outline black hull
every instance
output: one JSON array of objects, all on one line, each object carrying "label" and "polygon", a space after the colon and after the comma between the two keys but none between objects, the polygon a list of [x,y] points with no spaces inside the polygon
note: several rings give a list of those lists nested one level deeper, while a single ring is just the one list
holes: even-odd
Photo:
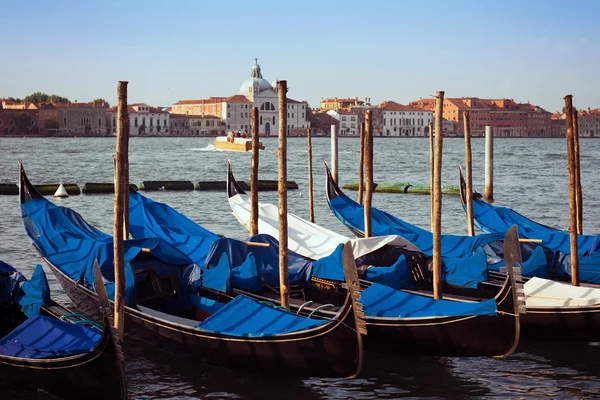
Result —
[{"label": "black hull", "polygon": [[[362,362],[362,342],[357,330],[352,301],[348,298],[342,310],[338,315],[339,319],[317,328],[296,333],[267,338],[242,338],[201,331],[192,327],[177,324],[154,317],[129,307],[125,308],[126,335],[142,340],[146,343],[195,361],[226,367],[246,370],[256,373],[280,374],[305,376],[354,377],[359,373]],[[49,264],[66,293],[81,312],[93,319],[98,319],[98,298],[95,293],[78,284]]]},{"label": "black hull", "polygon": [[99,400],[116,399],[127,399],[126,385],[122,361],[114,344],[109,330],[105,329],[101,338],[94,350],[89,353],[67,357],[51,359],[24,359],[0,356],[0,383],[20,389],[31,390],[41,390],[64,399],[95,399]]}]

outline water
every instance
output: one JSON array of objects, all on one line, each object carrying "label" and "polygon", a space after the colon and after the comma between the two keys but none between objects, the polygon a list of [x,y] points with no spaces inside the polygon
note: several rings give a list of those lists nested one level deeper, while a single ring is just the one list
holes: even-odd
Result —
[{"label": "water", "polygon": [[[137,344],[130,344],[127,349],[127,376],[131,397],[145,399],[252,399],[256,398],[325,399],[355,398],[359,399],[500,397],[505,398],[598,398],[600,394],[600,346],[594,343],[566,344],[522,343],[517,352],[507,359],[477,358],[395,357],[366,353],[364,369],[358,379],[286,379],[237,373],[181,360],[175,363],[166,363],[164,355]],[[561,139],[495,139],[494,196],[497,204],[507,205],[544,224],[564,228],[568,227],[568,209],[565,140]],[[0,139],[0,183],[18,181],[17,159],[22,158],[32,183],[73,182],[112,182],[114,138],[74,138],[70,139]],[[213,151],[210,138],[133,138],[130,142],[130,180],[138,185],[144,180],[226,180],[226,158],[230,160],[239,180],[249,179],[250,154]],[[392,139],[375,138],[375,181],[429,182],[427,139],[415,138]],[[240,239],[247,235],[230,211],[224,192],[146,192],[147,196],[170,205],[210,230]],[[29,275],[40,261],[21,225],[18,196],[0,196],[0,258]],[[594,174],[600,152],[600,141],[581,140],[582,185],[584,196],[584,232],[600,233],[599,183]],[[308,213],[306,138],[289,138],[288,143],[288,179],[296,181],[301,189],[287,193],[290,212],[306,217]],[[347,236],[349,231],[329,212],[324,192],[325,178],[322,162],[330,159],[329,138],[313,138],[313,161],[316,222]],[[429,196],[375,193],[373,205],[429,230]],[[77,210],[91,224],[108,233],[112,232],[112,195],[82,195],[54,201]],[[457,164],[464,163],[463,140],[449,139],[444,142],[443,185],[458,185]],[[339,141],[339,174],[341,183],[357,179],[358,138]],[[443,196],[443,233],[466,234],[465,216],[457,196]],[[277,179],[276,139],[262,139],[266,149],[260,153],[260,179]],[[473,139],[473,186],[482,192],[484,183],[484,139]],[[52,274],[48,273],[53,297],[68,305],[68,301]],[[0,398],[30,398],[0,387]],[[260,193],[261,201],[277,203],[277,192]],[[347,192],[353,198],[357,192]]]}]

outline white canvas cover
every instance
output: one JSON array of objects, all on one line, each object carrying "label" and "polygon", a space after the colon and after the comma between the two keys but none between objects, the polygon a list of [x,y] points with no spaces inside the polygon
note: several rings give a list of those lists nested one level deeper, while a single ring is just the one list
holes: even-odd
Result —
[{"label": "white canvas cover", "polygon": [[[338,245],[351,241],[355,259],[388,245],[392,245],[404,247],[409,250],[419,251],[415,246],[400,236],[387,236],[367,238],[350,238],[288,213],[288,249],[311,259],[318,259],[330,255]],[[260,234],[268,234],[276,238],[279,238],[278,217],[278,209],[275,205],[259,202],[259,216],[258,229]],[[228,199],[233,213],[242,225],[249,229],[250,213],[250,203],[249,196],[244,194],[237,194]]]},{"label": "white canvas cover", "polygon": [[600,288],[578,287],[565,283],[534,277],[524,284],[524,288],[526,300],[526,307],[575,307],[600,305]]}]

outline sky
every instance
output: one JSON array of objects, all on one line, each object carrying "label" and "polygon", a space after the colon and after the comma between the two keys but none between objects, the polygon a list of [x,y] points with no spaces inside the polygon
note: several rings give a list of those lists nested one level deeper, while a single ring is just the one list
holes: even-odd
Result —
[{"label": "sky", "polygon": [[74,101],[89,101],[101,97],[115,105],[117,81],[129,80],[128,103],[142,102],[155,106],[167,106],[179,100],[235,95],[250,72],[256,57],[267,81],[287,80],[289,98],[307,101],[316,108],[322,97],[370,97],[372,105],[391,100],[404,104],[432,96],[440,89],[449,97],[511,98],[519,102],[531,102],[553,112],[562,109],[565,95],[571,94],[576,108],[600,108],[600,1],[556,1],[552,0],[356,1],[352,0],[312,1],[155,0],[137,1],[88,0],[20,1],[0,0],[0,24],[3,34],[0,56],[0,97],[22,97],[37,91],[64,96]]}]

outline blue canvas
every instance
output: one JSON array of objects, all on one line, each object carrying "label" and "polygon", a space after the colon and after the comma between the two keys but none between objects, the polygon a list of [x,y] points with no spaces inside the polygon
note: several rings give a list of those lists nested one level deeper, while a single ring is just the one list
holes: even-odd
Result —
[{"label": "blue canvas", "polygon": [[482,282],[488,280],[488,271],[486,254],[482,248],[479,248],[473,256],[462,258],[452,258],[444,257],[443,260],[443,271],[442,269],[443,278],[446,282],[453,285],[475,288]]},{"label": "blue canvas", "polygon": [[248,337],[271,336],[295,332],[320,326],[328,322],[327,320],[316,320],[298,316],[287,311],[264,304],[245,296],[240,295],[233,299],[205,321],[196,326],[200,329],[235,336]]},{"label": "blue canvas", "polygon": [[0,340],[0,354],[11,357],[40,359],[47,358],[61,357],[90,352],[101,337],[101,332],[96,328],[92,328],[82,325],[77,325],[40,315],[35,315],[25,321],[9,334]]},{"label": "blue canvas", "polygon": [[392,266],[370,266],[366,271],[363,278],[368,281],[377,283],[397,289],[409,289],[414,287],[414,283],[410,272],[408,264],[404,255],[402,255]]},{"label": "blue canvas", "polygon": [[[412,243],[424,253],[431,256],[433,252],[433,236],[431,232],[427,231],[373,207],[372,212],[372,236],[399,235]],[[491,234],[474,236],[442,235],[442,257],[469,257],[479,248],[491,242],[504,240],[504,233]],[[346,196],[337,196],[329,202],[330,208],[339,220],[349,228],[364,231],[364,210],[362,206]]]},{"label": "blue canvas", "polygon": [[386,286],[374,283],[361,293],[361,301],[366,316],[393,318],[423,318],[437,316],[445,316],[449,317],[458,316],[487,315],[496,315],[496,304],[494,299],[478,302],[465,302],[446,300],[436,300],[430,297],[423,296],[396,290]]}]

